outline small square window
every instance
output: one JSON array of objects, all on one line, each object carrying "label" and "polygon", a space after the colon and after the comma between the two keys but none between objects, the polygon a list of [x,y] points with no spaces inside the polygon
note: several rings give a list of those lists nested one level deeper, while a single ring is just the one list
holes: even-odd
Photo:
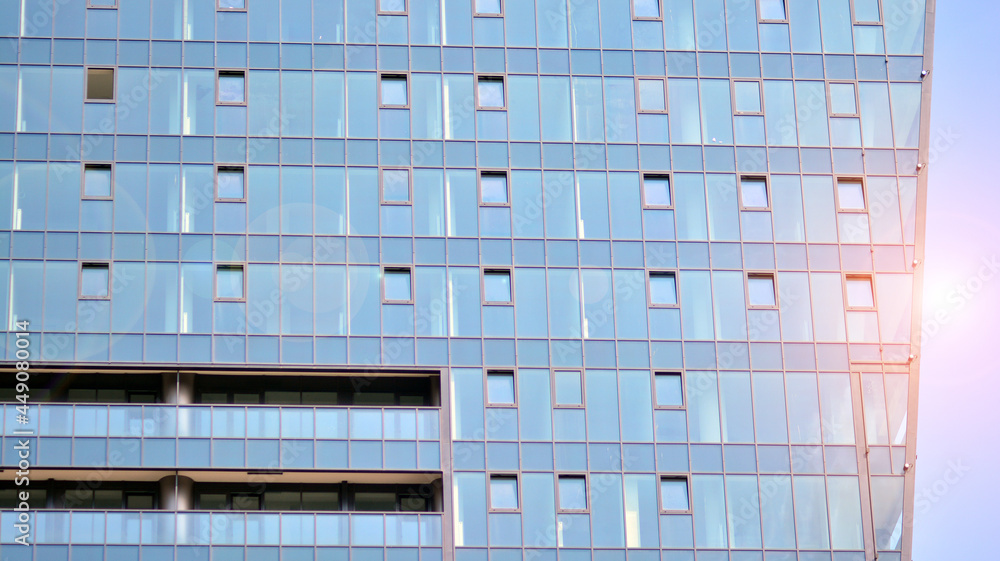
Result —
[{"label": "small square window", "polygon": [[587,510],[587,489],[585,476],[579,475],[558,475],[559,510]]},{"label": "small square window", "polygon": [[410,177],[409,170],[405,169],[383,169],[381,178],[382,180],[382,203],[410,204]]},{"label": "small square window", "polygon": [[408,105],[408,92],[406,75],[382,75],[380,85],[381,105],[387,107],[404,107]]},{"label": "small square window", "polygon": [[580,371],[556,371],[554,375],[555,379],[555,401],[557,406],[583,406],[583,391]]},{"label": "small square window", "polygon": [[504,173],[483,172],[480,176],[481,204],[492,204],[505,205],[509,203],[508,187],[507,182],[507,175]]},{"label": "small square window", "polygon": [[680,373],[665,373],[657,372],[654,377],[656,404],[657,407],[666,407],[671,408],[684,406],[682,376]]},{"label": "small square window", "polygon": [[110,291],[110,265],[107,263],[82,263],[81,268],[80,291],[80,297],[84,298],[105,299],[109,297]]},{"label": "small square window", "polygon": [[114,69],[108,68],[87,68],[86,95],[87,101],[114,101],[115,97],[115,73]]},{"label": "small square window", "polygon": [[502,9],[502,0],[474,0],[475,4],[475,16],[500,16],[503,14]]},{"label": "small square window", "polygon": [[748,302],[751,307],[772,307],[776,306],[776,301],[774,279],[773,275],[768,275],[750,274],[747,279],[748,297]]},{"label": "small square window", "polygon": [[216,272],[216,299],[233,300],[240,300],[244,298],[244,273],[242,265],[218,265]]},{"label": "small square window", "polygon": [[384,299],[387,302],[408,302],[412,301],[411,279],[411,273],[409,269],[403,268],[384,269],[383,283]]},{"label": "small square window", "polygon": [[222,200],[243,200],[245,197],[245,177],[244,168],[240,167],[220,167],[217,168],[217,189],[216,198]]},{"label": "small square window", "polygon": [[786,12],[785,0],[758,0],[759,4],[759,8],[760,20],[765,21],[784,21],[787,19]]},{"label": "small square window", "polygon": [[690,509],[687,479],[680,477],[665,477],[660,480],[661,502],[661,509],[664,511],[686,511]]},{"label": "small square window", "polygon": [[83,194],[84,198],[110,198],[112,194],[113,177],[112,172],[112,166],[109,164],[85,164],[84,169],[84,177]]},{"label": "small square window", "polygon": [[242,71],[220,71],[218,75],[218,104],[230,104],[241,105],[246,102],[246,86],[245,73]]},{"label": "small square window", "polygon": [[672,205],[669,176],[663,175],[643,175],[643,191],[644,203],[646,207],[657,208],[671,207]]},{"label": "small square window", "polygon": [[117,0],[88,0],[87,7],[94,8],[117,8]]},{"label": "small square window", "polygon": [[659,0],[633,0],[633,15],[634,19],[658,19],[660,16],[660,11]]},{"label": "small square window", "polygon": [[734,106],[736,114],[761,114],[763,110],[761,96],[760,82],[756,81],[736,81],[733,83],[734,101]]},{"label": "small square window", "polygon": [[871,277],[865,276],[848,276],[846,279],[847,303],[848,307],[853,308],[874,308],[874,300]]},{"label": "small square window", "polygon": [[502,77],[484,76],[480,76],[477,81],[477,95],[478,107],[482,109],[503,109],[505,106],[505,100],[504,83]]},{"label": "small square window", "polygon": [[395,14],[405,14],[407,9],[406,0],[378,0],[378,10],[380,13]]},{"label": "small square window", "polygon": [[516,510],[519,504],[518,497],[518,488],[517,477],[513,475],[490,475],[490,508],[498,510]]},{"label": "small square window", "polygon": [[515,398],[515,385],[513,372],[507,371],[489,371],[487,374],[487,385],[488,403],[491,405],[512,405],[516,403]]},{"label": "small square window", "polygon": [[855,84],[851,83],[835,83],[829,83],[830,109],[831,115],[842,116],[854,116],[858,114],[857,107],[857,97]]},{"label": "small square window", "polygon": [[639,108],[640,112],[666,112],[666,97],[665,80],[661,78],[640,78],[638,81],[638,88]]},{"label": "small square window", "polygon": [[860,23],[881,23],[881,18],[879,0],[854,0],[853,4],[854,14],[854,21]]},{"label": "small square window", "polygon": [[769,209],[769,204],[767,182],[765,178],[747,177],[741,177],[740,182],[741,206],[745,209]]},{"label": "small square window", "polygon": [[485,303],[509,303],[512,301],[511,278],[510,271],[506,270],[485,270],[483,274],[483,290]]},{"label": "small square window", "polygon": [[841,211],[862,211],[866,210],[866,203],[863,182],[859,179],[847,179],[839,178],[837,181],[837,189],[838,205]]},{"label": "small square window", "polygon": [[678,302],[676,284],[676,278],[674,272],[666,272],[652,271],[649,273],[650,303],[655,306],[676,306]]},{"label": "small square window", "polygon": [[228,10],[241,11],[246,10],[246,0],[218,0],[218,10]]}]

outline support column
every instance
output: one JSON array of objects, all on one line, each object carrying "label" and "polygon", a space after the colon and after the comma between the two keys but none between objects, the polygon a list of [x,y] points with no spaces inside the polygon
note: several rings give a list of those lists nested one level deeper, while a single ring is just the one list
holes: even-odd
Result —
[{"label": "support column", "polygon": [[173,510],[180,511],[194,509],[193,481],[190,477],[175,475],[163,477],[159,482],[160,488],[160,498],[159,505],[161,510]]},{"label": "support column", "polygon": [[184,405],[194,403],[194,373],[184,372],[169,372],[162,375],[163,402],[170,404],[177,404]]}]

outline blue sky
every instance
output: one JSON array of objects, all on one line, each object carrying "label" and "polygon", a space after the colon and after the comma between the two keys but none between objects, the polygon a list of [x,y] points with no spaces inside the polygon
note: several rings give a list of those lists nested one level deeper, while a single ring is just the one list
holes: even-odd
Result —
[{"label": "blue sky", "polygon": [[914,561],[946,559],[996,559],[996,505],[1000,503],[1000,484],[996,478],[1000,462],[1000,368],[997,360],[1000,344],[1000,220],[996,219],[1000,198],[995,168],[1000,157],[1000,110],[996,104],[1000,78],[1000,39],[995,24],[1000,18],[1000,5],[982,0],[947,0],[937,2],[932,104],[923,324],[925,335],[922,352],[917,443]]}]

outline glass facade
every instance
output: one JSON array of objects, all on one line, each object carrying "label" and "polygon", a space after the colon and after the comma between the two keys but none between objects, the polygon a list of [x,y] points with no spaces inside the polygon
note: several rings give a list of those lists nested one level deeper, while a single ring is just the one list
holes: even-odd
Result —
[{"label": "glass facade", "polygon": [[[933,2],[914,0],[11,0],[0,3],[0,315],[7,322],[0,387],[5,482],[0,480],[0,549],[12,561],[61,560],[688,561],[902,561],[910,559],[921,268],[927,163]],[[22,460],[30,465],[30,482],[14,482]]]}]

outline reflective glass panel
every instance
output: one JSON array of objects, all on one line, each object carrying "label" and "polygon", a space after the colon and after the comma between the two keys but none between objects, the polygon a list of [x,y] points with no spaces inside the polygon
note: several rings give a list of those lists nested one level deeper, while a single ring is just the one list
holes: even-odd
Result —
[{"label": "reflective glass panel", "polygon": [[583,399],[580,371],[558,371],[555,373],[556,395],[556,405],[583,405]]},{"label": "reflective glass panel", "polygon": [[633,0],[634,12],[634,16],[638,18],[654,18],[659,17],[659,0]]},{"label": "reflective glass panel", "polygon": [[748,286],[749,304],[752,306],[773,306],[776,304],[773,277],[761,275],[759,276],[750,276],[748,279]]},{"label": "reflective glass panel", "polygon": [[488,271],[484,273],[484,300],[487,302],[511,302],[510,273],[505,271]]},{"label": "reflective glass panel", "polygon": [[652,304],[662,304],[673,305],[677,304],[676,280],[674,273],[655,273],[651,272],[649,277],[650,291],[650,300]]},{"label": "reflective glass panel", "polygon": [[586,479],[581,476],[561,476],[558,478],[559,490],[559,508],[570,510],[583,510],[587,508],[586,487]]},{"label": "reflective glass panel", "polygon": [[785,0],[759,0],[760,8],[761,12],[760,17],[765,20],[782,20],[786,19],[785,4]]},{"label": "reflective glass panel", "polygon": [[768,198],[766,180],[761,178],[741,178],[741,184],[742,206],[745,208],[768,208]]},{"label": "reflective glass panel", "polygon": [[88,297],[107,297],[109,293],[109,266],[105,264],[85,264],[82,268],[81,295]]},{"label": "reflective glass panel", "polygon": [[243,298],[243,288],[244,284],[243,279],[243,271],[242,267],[218,267],[216,277],[216,298]]},{"label": "reflective glass panel", "polygon": [[383,12],[406,12],[406,4],[405,0],[379,0],[379,10]]},{"label": "reflective glass panel", "polygon": [[855,307],[874,307],[874,302],[871,283],[871,279],[867,277],[851,277],[846,279],[847,291],[847,300],[848,306]]},{"label": "reflective glass panel", "polygon": [[383,199],[386,202],[407,202],[410,200],[409,179],[409,171],[404,169],[387,169],[382,171],[382,177]]},{"label": "reflective glass panel", "polygon": [[837,184],[839,205],[842,210],[864,210],[866,207],[863,186],[860,181],[843,180],[839,180]]},{"label": "reflective glass panel", "polygon": [[501,0],[475,0],[476,13],[483,14],[494,14],[499,15],[501,12]]},{"label": "reflective glass panel", "polygon": [[513,373],[509,372],[492,372],[487,375],[488,387],[488,401],[492,404],[514,404],[514,380]]},{"label": "reflective glass panel", "polygon": [[410,274],[409,270],[386,270],[384,276],[384,284],[385,300],[396,301],[407,301],[411,300],[411,289]]},{"label": "reflective glass panel", "polygon": [[84,175],[84,195],[88,197],[110,197],[112,193],[112,171],[110,166],[90,165],[86,165]]},{"label": "reflective glass panel", "polygon": [[492,107],[499,108],[504,106],[504,87],[502,78],[486,77],[480,77],[478,80],[478,102],[480,107]]},{"label": "reflective glass panel", "polygon": [[643,184],[645,199],[645,204],[649,206],[671,206],[671,196],[670,191],[669,178],[664,176],[646,176],[643,180]]},{"label": "reflective glass panel", "polygon": [[491,476],[490,481],[490,507],[493,509],[514,509],[518,508],[518,502],[517,479],[513,476]]},{"label": "reflective glass panel", "polygon": [[683,406],[683,394],[681,376],[679,373],[656,373],[655,378],[656,404],[659,406]]},{"label": "reflective glass panel", "polygon": [[857,104],[856,93],[854,84],[844,83],[830,83],[830,94],[831,112],[835,114],[857,114]]},{"label": "reflective glass panel", "polygon": [[739,81],[734,83],[735,108],[737,112],[749,112],[754,113],[762,111],[762,107],[760,93],[760,86],[758,82],[749,82]]},{"label": "reflective glass panel", "polygon": [[219,93],[218,101],[221,103],[241,103],[245,102],[245,75],[242,73],[220,73],[218,80]]},{"label": "reflective glass panel", "polygon": [[246,0],[220,0],[218,5],[220,9],[246,9]]},{"label": "reflective glass panel", "polygon": [[217,197],[221,199],[244,199],[244,173],[242,169],[234,169],[220,168],[218,172],[218,188]]},{"label": "reflective glass panel", "polygon": [[640,110],[649,111],[662,111],[666,109],[665,101],[664,84],[663,80],[657,79],[639,79],[639,100]]},{"label": "reflective glass panel", "polygon": [[381,101],[382,105],[397,105],[402,106],[407,105],[407,85],[406,78],[401,76],[383,76],[381,80]]},{"label": "reflective glass panel", "polygon": [[686,479],[678,478],[663,478],[660,483],[661,491],[661,506],[662,510],[689,510],[688,488]]},{"label": "reflective glass panel", "polygon": [[483,203],[488,203],[505,204],[509,202],[508,195],[506,174],[483,174],[480,179],[481,185],[481,195]]}]

